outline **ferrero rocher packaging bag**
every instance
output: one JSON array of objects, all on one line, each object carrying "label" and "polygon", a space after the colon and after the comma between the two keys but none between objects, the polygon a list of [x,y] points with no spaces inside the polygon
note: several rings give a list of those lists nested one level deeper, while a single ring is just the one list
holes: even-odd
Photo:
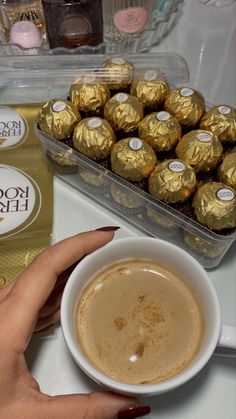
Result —
[{"label": "ferrero rocher packaging bag", "polygon": [[42,104],[24,104],[20,105],[12,105],[0,106],[0,297],[2,288],[14,281],[19,274],[24,271],[33,258],[39,253],[50,245],[53,214],[53,179],[44,158],[40,143],[34,132],[34,122]]}]

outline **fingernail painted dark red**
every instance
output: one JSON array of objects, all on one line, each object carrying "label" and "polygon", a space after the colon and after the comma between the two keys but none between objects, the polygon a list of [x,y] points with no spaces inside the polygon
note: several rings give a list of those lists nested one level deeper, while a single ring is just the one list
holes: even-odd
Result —
[{"label": "fingernail painted dark red", "polygon": [[151,411],[151,410],[150,406],[144,406],[138,405],[136,406],[132,406],[124,409],[119,412],[118,415],[117,419],[134,419],[143,416],[148,415]]},{"label": "fingernail painted dark red", "polygon": [[104,226],[106,227],[101,227],[96,229],[96,231],[115,231],[121,228],[118,226]]}]

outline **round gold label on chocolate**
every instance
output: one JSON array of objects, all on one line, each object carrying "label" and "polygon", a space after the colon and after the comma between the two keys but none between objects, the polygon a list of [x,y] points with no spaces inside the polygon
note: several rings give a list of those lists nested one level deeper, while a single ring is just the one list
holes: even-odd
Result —
[{"label": "round gold label on chocolate", "polygon": [[182,88],[180,91],[181,96],[186,97],[190,96],[195,92],[190,88]]},{"label": "round gold label on chocolate", "polygon": [[169,165],[169,169],[174,172],[180,172],[184,171],[186,167],[185,164],[179,161],[171,161]]},{"label": "round gold label on chocolate", "polygon": [[87,84],[94,83],[95,81],[95,77],[93,76],[86,76],[83,78],[83,82]]},{"label": "round gold label on chocolate", "polygon": [[128,98],[128,95],[125,93],[117,93],[115,97],[117,102],[122,103],[126,102]]},{"label": "round gold label on chocolate", "polygon": [[203,133],[198,133],[197,136],[196,136],[199,141],[204,142],[208,142],[212,140],[212,135],[210,133],[202,132]]},{"label": "round gold label on chocolate", "polygon": [[216,192],[217,198],[221,200],[222,201],[230,201],[234,199],[235,197],[235,195],[233,191],[227,188],[222,188],[220,189]]},{"label": "round gold label on chocolate", "polygon": [[165,111],[162,111],[158,112],[156,116],[157,120],[161,121],[165,121],[170,119],[171,115],[167,112]]},{"label": "round gold label on chocolate", "polygon": [[222,115],[226,115],[230,113],[231,113],[231,109],[226,105],[221,105],[217,107],[219,108],[218,109],[219,113],[224,114]]},{"label": "round gold label on chocolate", "polygon": [[61,101],[58,101],[54,103],[52,107],[53,109],[53,111],[58,112],[59,112],[65,109],[66,108],[66,104],[65,103]]},{"label": "round gold label on chocolate", "polygon": [[129,140],[129,146],[131,149],[136,151],[142,148],[143,143],[141,142],[143,141],[138,138],[133,138]]},{"label": "round gold label on chocolate", "polygon": [[122,58],[117,57],[112,59],[112,63],[119,65],[123,65],[125,62],[126,61]]},{"label": "round gold label on chocolate", "polygon": [[90,118],[87,122],[87,127],[90,128],[97,128],[101,126],[102,124],[102,122],[100,118]]},{"label": "round gold label on chocolate", "polygon": [[144,80],[149,81],[156,80],[157,76],[157,72],[154,70],[148,70],[144,75]]}]

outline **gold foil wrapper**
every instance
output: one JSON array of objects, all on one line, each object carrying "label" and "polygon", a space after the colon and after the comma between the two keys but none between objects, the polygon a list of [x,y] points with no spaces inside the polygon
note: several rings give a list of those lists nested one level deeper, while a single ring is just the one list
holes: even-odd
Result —
[{"label": "gold foil wrapper", "polygon": [[200,128],[210,131],[214,134],[218,136],[221,142],[226,143],[230,142],[235,144],[236,140],[236,109],[230,106],[226,105],[219,105],[213,107],[204,114],[200,122]]},{"label": "gold foil wrapper", "polygon": [[180,159],[184,161],[193,167],[196,172],[206,172],[216,167],[223,153],[223,148],[221,143],[217,136],[207,131],[201,130],[193,130],[188,133],[182,137],[175,150],[176,156]]},{"label": "gold foil wrapper", "polygon": [[154,171],[151,174],[149,178],[149,193],[153,196],[167,203],[182,203],[188,200],[194,191],[196,187],[196,176],[193,168],[182,161],[173,159],[169,159],[157,164]]},{"label": "gold foil wrapper", "polygon": [[210,229],[219,231],[224,229],[228,229],[236,227],[236,194],[235,190],[224,184],[219,182],[208,182],[201,186],[200,186],[195,195],[193,201],[193,206],[195,214],[197,218],[200,223],[206,226]]},{"label": "gold foil wrapper", "polygon": [[218,170],[218,175],[221,182],[235,189],[236,191],[236,151],[233,151],[226,155],[225,156],[221,165]]},{"label": "gold foil wrapper", "polygon": [[169,112],[174,116],[175,116],[181,125],[186,128],[194,128],[201,118],[205,111],[205,99],[201,93],[193,89],[186,87],[183,88],[177,88],[170,91],[166,98],[164,105],[164,109]]},{"label": "gold foil wrapper", "polygon": [[51,161],[52,160],[54,164],[55,163],[57,168],[68,169],[73,169],[73,174],[76,170],[77,172],[77,165],[73,160],[73,151],[72,149],[70,150],[57,152],[53,150],[48,150],[47,153]]},{"label": "gold foil wrapper", "polygon": [[104,74],[104,77],[107,82],[110,89],[119,90],[126,90],[131,82],[133,74],[135,68],[133,63],[122,57],[115,57],[107,59],[102,65],[101,68]]},{"label": "gold foil wrapper", "polygon": [[109,89],[107,85],[98,81],[95,77],[89,76],[82,77],[72,84],[69,95],[71,101],[76,107],[80,111],[87,113],[92,113],[99,114],[102,110],[105,104],[110,97],[110,93]]},{"label": "gold foil wrapper", "polygon": [[112,128],[109,123],[105,120],[101,118],[95,117],[87,118],[80,121],[77,125],[74,130],[73,137],[73,142],[74,148],[84,155],[94,160],[101,160],[109,156],[111,152],[113,145],[116,140],[115,134]]},{"label": "gold foil wrapper", "polygon": [[138,133],[139,137],[148,143],[153,149],[153,150],[158,152],[172,150],[179,141],[181,137],[181,127],[179,123],[175,117],[171,116],[168,112],[164,111],[152,113],[146,116],[140,123],[138,127]]},{"label": "gold foil wrapper", "polygon": [[118,93],[108,100],[104,108],[104,118],[107,119],[115,131],[121,131],[127,133],[135,130],[140,122],[143,118],[143,106],[141,102],[134,96],[124,93]]},{"label": "gold foil wrapper", "polygon": [[142,180],[150,175],[154,168],[156,163],[156,157],[155,153],[149,145],[138,138],[133,137],[121,140],[114,145],[111,155],[111,162],[112,170],[117,174],[123,178],[128,180],[132,182],[137,182]]},{"label": "gold foil wrapper", "polygon": [[156,70],[149,69],[143,74],[139,74],[135,75],[133,79],[131,84],[130,93],[138,98],[142,102],[144,106],[150,109],[157,110],[164,102],[166,97],[169,92],[169,87],[168,83],[165,79],[160,77],[160,73]]},{"label": "gold foil wrapper", "polygon": [[97,170],[96,172],[91,170],[86,169],[82,167],[79,167],[79,173],[84,182],[88,183],[88,184],[99,188],[100,187],[105,187],[107,183],[106,182],[105,177],[107,176],[103,173],[99,173]]},{"label": "gold foil wrapper", "polygon": [[173,232],[174,235],[175,233],[174,229],[175,231],[177,228],[177,224],[174,222],[168,217],[161,214],[157,211],[152,208],[148,207],[147,208],[147,216],[159,226],[164,229]]},{"label": "gold foil wrapper", "polygon": [[76,124],[80,121],[81,117],[74,104],[66,100],[57,99],[53,99],[42,106],[38,114],[38,123],[40,130],[49,135],[59,140],[62,140],[70,137],[73,131]]},{"label": "gold foil wrapper", "polygon": [[194,234],[187,231],[185,231],[184,234],[184,240],[188,247],[198,253],[211,258],[217,257],[223,253],[225,249],[225,247],[223,246],[215,245]]},{"label": "gold foil wrapper", "polygon": [[120,188],[115,184],[112,184],[110,190],[112,196],[115,202],[124,207],[130,209],[135,209],[140,207],[142,203],[142,198],[137,195],[133,193],[130,191],[125,191],[124,189]]}]

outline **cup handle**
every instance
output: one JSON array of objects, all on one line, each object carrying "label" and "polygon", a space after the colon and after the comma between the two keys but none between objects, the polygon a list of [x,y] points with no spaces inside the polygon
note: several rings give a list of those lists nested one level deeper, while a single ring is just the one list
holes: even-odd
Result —
[{"label": "cup handle", "polygon": [[217,347],[223,347],[227,348],[236,349],[236,327],[223,324],[221,330],[220,336],[218,342]]}]

